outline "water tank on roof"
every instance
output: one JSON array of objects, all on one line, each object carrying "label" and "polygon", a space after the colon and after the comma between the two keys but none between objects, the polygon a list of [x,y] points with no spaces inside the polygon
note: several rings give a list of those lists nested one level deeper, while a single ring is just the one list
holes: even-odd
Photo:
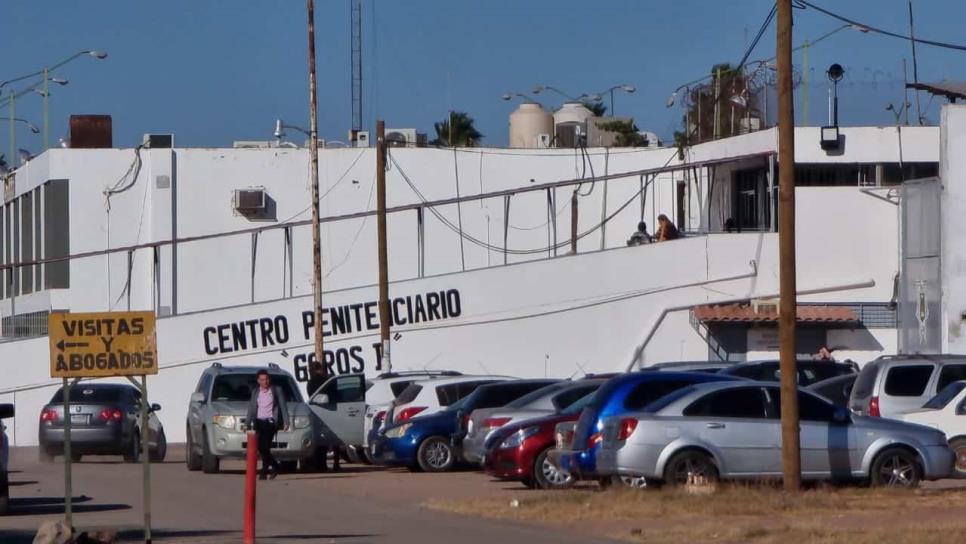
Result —
[{"label": "water tank on roof", "polygon": [[595,115],[580,102],[567,102],[553,114],[556,147],[572,148],[584,145],[587,132],[587,120]]},{"label": "water tank on roof", "polygon": [[569,102],[562,105],[553,115],[554,124],[559,125],[565,123],[583,123],[589,118],[595,116],[592,112],[582,104],[578,102]]},{"label": "water tank on roof", "polygon": [[510,148],[529,148],[546,147],[547,141],[551,138],[554,131],[553,116],[536,103],[522,103],[510,116],[509,143]]}]

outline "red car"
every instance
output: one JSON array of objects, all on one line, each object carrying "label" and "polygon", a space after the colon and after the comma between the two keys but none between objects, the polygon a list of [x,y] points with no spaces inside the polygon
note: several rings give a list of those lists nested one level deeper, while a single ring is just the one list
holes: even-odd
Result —
[{"label": "red car", "polygon": [[525,420],[502,428],[489,438],[483,465],[486,473],[497,478],[520,481],[530,488],[557,489],[567,488],[573,485],[574,479],[571,474],[558,470],[547,458],[547,452],[555,446],[555,428],[558,423],[577,421],[584,403],[582,399],[561,413],[536,419]]}]

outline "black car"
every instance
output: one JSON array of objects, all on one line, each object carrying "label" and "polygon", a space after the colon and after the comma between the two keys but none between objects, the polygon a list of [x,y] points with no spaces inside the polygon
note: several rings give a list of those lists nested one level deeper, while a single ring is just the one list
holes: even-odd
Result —
[{"label": "black car", "polygon": [[14,417],[15,411],[13,404],[0,404],[0,515],[6,513],[9,501],[8,462],[9,450],[9,446],[2,421],[4,419]]},{"label": "black car", "polygon": [[847,374],[830,378],[814,383],[805,389],[822,396],[833,402],[837,406],[847,408],[853,387],[859,374]]},{"label": "black car", "polygon": [[[80,383],[70,388],[71,456],[73,462],[80,461],[83,455],[122,455],[126,462],[138,462],[141,451],[140,414],[141,392],[129,384],[102,384]],[[64,454],[64,437],[63,388],[60,388],[41,411],[39,428],[40,462],[51,462],[54,456]],[[163,428],[156,414],[162,408],[154,403],[149,409],[148,423],[150,460],[156,462],[163,461],[166,454],[166,440]]]},{"label": "black car", "polygon": [[[796,362],[797,382],[800,387],[806,387],[820,381],[839,376],[856,374],[858,370],[856,363],[813,360],[800,360]],[[720,370],[718,374],[733,376],[759,381],[780,381],[780,368],[779,361],[758,361],[756,362],[742,363]]]}]

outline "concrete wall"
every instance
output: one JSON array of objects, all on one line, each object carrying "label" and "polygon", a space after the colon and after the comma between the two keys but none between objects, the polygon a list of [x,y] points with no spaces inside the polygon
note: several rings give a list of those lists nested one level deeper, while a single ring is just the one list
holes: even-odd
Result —
[{"label": "concrete wall", "polygon": [[943,188],[941,216],[942,220],[942,253],[941,258],[943,301],[943,344],[947,353],[966,353],[966,330],[963,317],[966,313],[966,243],[962,234],[966,231],[966,157],[963,152],[966,147],[966,105],[947,105],[942,108],[942,123],[940,176]]}]

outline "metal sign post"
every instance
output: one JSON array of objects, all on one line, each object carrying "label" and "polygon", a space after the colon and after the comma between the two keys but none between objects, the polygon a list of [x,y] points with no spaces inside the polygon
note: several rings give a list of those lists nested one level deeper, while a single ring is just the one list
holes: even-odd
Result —
[{"label": "metal sign post", "polygon": [[[151,543],[149,406],[147,392],[146,375],[158,373],[154,312],[134,312],[72,313],[52,312],[48,318],[51,377],[61,377],[63,382],[65,482],[65,522],[72,528],[72,487],[70,390],[83,378],[124,376],[138,388],[141,394],[140,413],[140,451],[143,469],[144,542]],[[134,376],[140,376],[140,383]]]}]

